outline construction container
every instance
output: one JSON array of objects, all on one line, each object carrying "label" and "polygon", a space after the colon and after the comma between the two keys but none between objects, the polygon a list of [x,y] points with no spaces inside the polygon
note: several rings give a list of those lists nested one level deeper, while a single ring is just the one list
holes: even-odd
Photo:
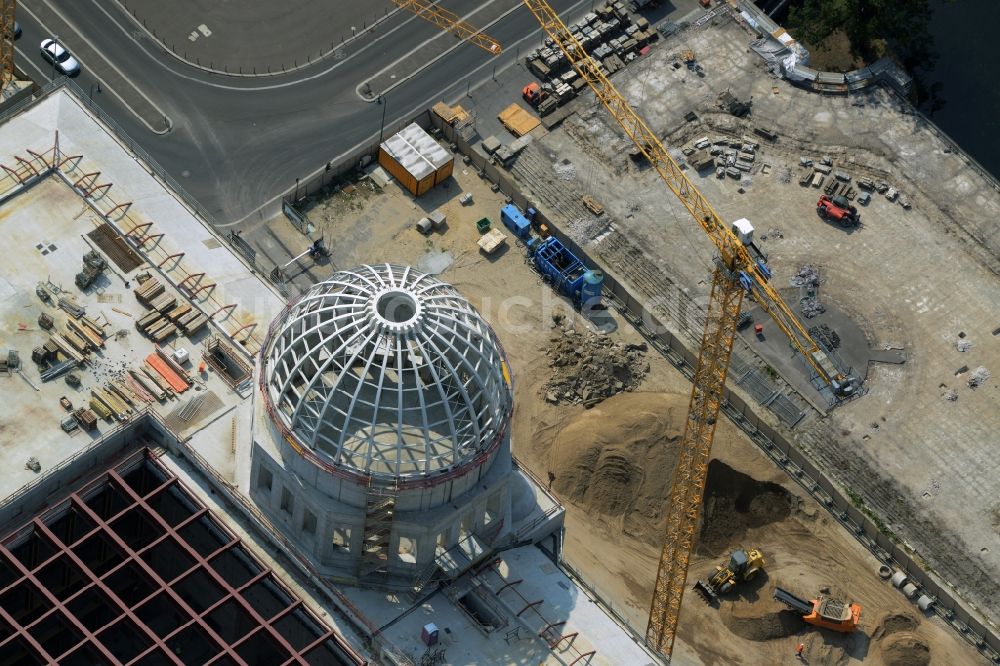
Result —
[{"label": "construction container", "polygon": [[378,160],[380,165],[414,196],[421,196],[437,184],[452,176],[454,164],[454,157],[437,143],[424,129],[413,123],[391,137],[380,145]]},{"label": "construction container", "polygon": [[514,204],[507,204],[501,210],[501,220],[506,227],[519,238],[526,238],[530,232],[530,222]]}]

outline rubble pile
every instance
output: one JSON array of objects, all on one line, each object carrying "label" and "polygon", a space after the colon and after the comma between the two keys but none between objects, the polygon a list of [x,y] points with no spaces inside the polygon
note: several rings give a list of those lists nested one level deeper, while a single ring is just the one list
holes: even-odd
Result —
[{"label": "rubble pile", "polygon": [[805,318],[810,319],[825,312],[826,308],[821,302],[814,297],[808,297],[800,300],[800,309],[802,314]]},{"label": "rubble pile", "polygon": [[806,264],[800,268],[798,272],[791,278],[791,282],[792,286],[799,287],[807,286],[814,287],[819,286],[821,280],[819,270],[814,266],[810,264]]},{"label": "rubble pile", "polygon": [[971,374],[968,380],[968,386],[971,388],[976,388],[986,382],[991,377],[989,370],[983,366],[978,366]]},{"label": "rubble pile", "polygon": [[841,340],[839,335],[836,331],[825,324],[821,324],[817,326],[813,326],[808,329],[808,333],[812,338],[821,343],[829,350],[836,350],[840,345]]},{"label": "rubble pile", "polygon": [[606,337],[588,333],[580,333],[571,328],[567,328],[551,338],[548,352],[549,364],[553,371],[552,377],[542,386],[542,394],[547,402],[555,404],[581,404],[590,407],[615,394],[636,389],[649,370],[649,364],[645,357],[647,350],[647,344],[620,344]]}]

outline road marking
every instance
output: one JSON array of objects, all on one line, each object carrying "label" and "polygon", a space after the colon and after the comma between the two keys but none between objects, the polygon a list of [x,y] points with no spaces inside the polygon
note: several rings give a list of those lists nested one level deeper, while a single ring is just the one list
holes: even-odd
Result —
[{"label": "road marking", "polygon": [[[447,31],[440,31],[408,52],[400,56],[395,60],[357,85],[354,92],[365,101],[370,103],[374,99],[365,96],[359,91],[362,87],[377,79],[386,72],[427,45],[451,34]],[[375,95],[385,94],[408,80],[456,49],[464,45],[464,41],[460,40],[437,56],[421,65],[410,74]],[[480,33],[508,16],[522,5],[517,3],[494,20],[480,28]],[[463,22],[498,0],[489,0],[460,18]]]},{"label": "road marking", "polygon": [[[406,19],[399,25],[382,34],[350,55],[318,73],[294,80],[282,83],[257,86],[237,86],[215,83],[177,71],[158,59],[129,31],[113,16],[95,0],[91,0],[92,4],[115,24],[123,32],[126,37],[134,43],[155,62],[161,67],[177,77],[203,85],[219,89],[245,92],[249,91],[281,89],[308,82],[322,77],[360,55],[397,31],[404,28],[412,21],[424,21],[414,15]],[[159,44],[158,40],[154,43]]]},{"label": "road marking", "polygon": [[[392,122],[397,122],[403,117],[417,109],[427,108],[434,102],[446,98],[448,91],[460,87],[461,80],[433,95],[396,118]],[[225,228],[235,226],[244,222],[264,209],[284,198],[285,192],[271,198],[246,215],[235,221],[214,225],[213,228]],[[338,162],[354,154],[361,148],[372,143],[374,132],[370,137],[359,142],[339,155],[327,161]],[[541,32],[541,26],[510,45],[516,47],[527,41],[536,39],[536,33]],[[580,0],[566,9],[562,14],[573,13],[587,4],[588,0]],[[325,165],[299,180],[308,182],[325,171]],[[493,78],[493,74],[481,78],[475,82],[474,88],[478,88]],[[491,65],[492,61],[487,61],[469,72],[468,77]],[[516,58],[507,66],[500,70],[502,72],[517,64]],[[464,94],[451,97],[455,102]]]},{"label": "road marking", "polygon": [[[411,73],[398,81],[394,82],[377,95],[386,94],[406,82],[465,44],[463,41],[459,41],[445,51],[424,63]],[[420,48],[448,33],[442,33],[432,38],[427,40],[415,49],[402,56],[389,65],[359,84],[355,89],[356,94],[367,102],[371,102],[375,99],[366,97],[360,92],[361,87],[380,77],[385,72],[402,60],[415,52]],[[506,11],[491,22],[482,27],[480,31],[484,31],[506,18],[520,7],[520,3],[515,5]],[[495,1],[491,0],[462,18],[463,21],[468,17]]]},{"label": "road marking", "polygon": [[[84,42],[113,70],[125,81],[129,83],[138,94],[146,100],[155,111],[164,118],[166,126],[165,130],[157,130],[122,97],[113,87],[102,81],[103,87],[109,91],[138,119],[152,132],[159,135],[165,134],[173,128],[173,122],[156,104],[111,62],[101,54],[94,44],[85,38],[80,31],[46,0],[39,0],[44,4],[63,21],[73,29],[76,36]],[[21,10],[27,12],[41,26],[50,34],[54,34],[38,16],[22,3]],[[73,55],[80,63],[82,68],[85,64],[84,60],[77,54]],[[97,76],[97,70],[87,67],[100,82],[101,78]]]}]

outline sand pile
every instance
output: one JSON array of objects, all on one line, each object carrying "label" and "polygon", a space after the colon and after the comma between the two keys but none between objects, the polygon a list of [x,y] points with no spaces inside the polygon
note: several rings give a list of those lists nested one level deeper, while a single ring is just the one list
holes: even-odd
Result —
[{"label": "sand pile", "polygon": [[931,661],[929,646],[916,634],[909,632],[900,632],[889,635],[880,642],[882,662],[886,666],[927,666]]},{"label": "sand pile", "polygon": [[920,621],[911,615],[899,613],[882,615],[872,637],[873,641],[877,642],[881,657],[881,662],[887,666],[927,666],[931,661],[930,649],[928,645],[915,631],[918,627]]},{"label": "sand pile", "polygon": [[773,483],[758,481],[717,460],[711,460],[709,465],[705,491],[703,513],[704,519],[696,550],[702,554],[711,555],[726,551],[731,547],[736,546],[747,530],[783,520],[790,516],[792,505],[792,496],[784,487]]},{"label": "sand pile", "polygon": [[658,544],[662,538],[664,519],[663,511],[671,477],[677,461],[677,448],[688,400],[686,396],[676,394],[633,393],[616,395],[580,415],[560,431],[553,440],[548,457],[548,468],[554,476],[553,489],[563,498],[581,505],[590,512],[621,521],[623,532],[649,543]]},{"label": "sand pile", "polygon": [[750,641],[763,641],[795,635],[806,626],[799,613],[770,598],[773,590],[773,585],[764,597],[751,603],[741,600],[730,603],[724,603],[720,608],[721,621],[735,634]]},{"label": "sand pile", "polygon": [[[624,533],[655,545],[661,543],[665,521],[665,499],[669,493],[672,474],[677,462],[677,450],[688,405],[688,396],[679,394],[629,393],[613,396],[573,420],[556,435],[548,452],[547,469],[554,475],[552,487],[562,498],[583,506],[589,512],[618,521]],[[711,460],[705,490],[704,520],[698,545],[698,553],[715,556],[739,545],[747,529],[783,520],[791,514],[791,495],[780,485],[756,480],[716,460]]]}]

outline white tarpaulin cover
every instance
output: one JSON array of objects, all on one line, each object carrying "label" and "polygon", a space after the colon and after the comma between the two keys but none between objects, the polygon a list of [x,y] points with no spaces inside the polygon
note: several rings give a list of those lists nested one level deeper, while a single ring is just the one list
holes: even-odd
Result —
[{"label": "white tarpaulin cover", "polygon": [[454,158],[424,130],[414,122],[382,143],[381,148],[397,162],[418,181],[424,178],[449,162]]}]

